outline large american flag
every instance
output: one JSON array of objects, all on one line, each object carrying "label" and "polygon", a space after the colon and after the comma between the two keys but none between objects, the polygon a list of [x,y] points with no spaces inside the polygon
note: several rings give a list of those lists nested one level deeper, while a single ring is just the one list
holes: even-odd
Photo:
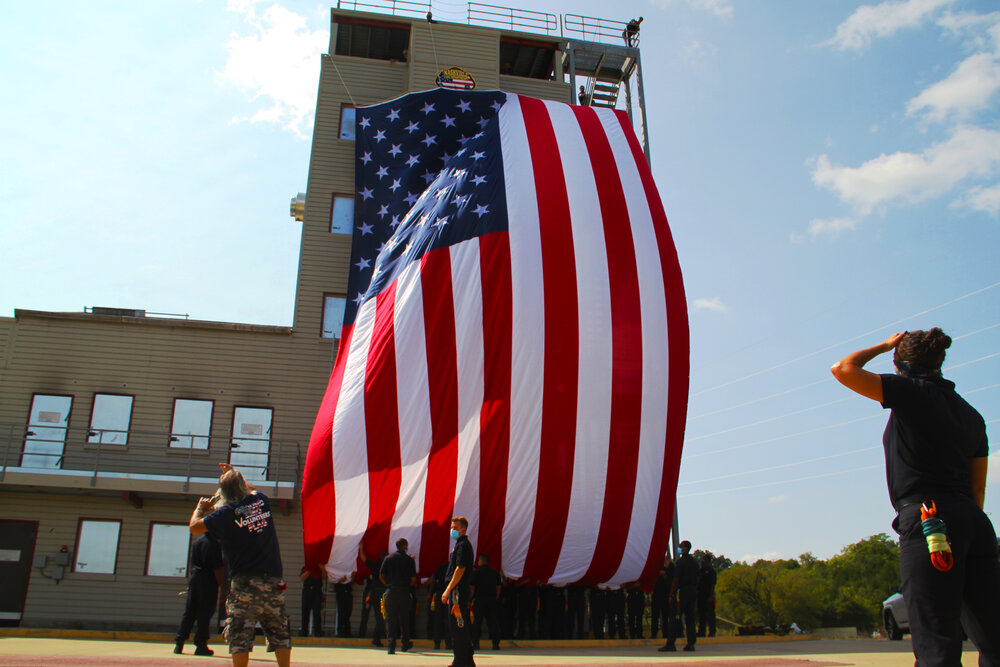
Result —
[{"label": "large american flag", "polygon": [[662,204],[630,122],[624,112],[569,105],[499,92],[464,92],[436,89],[356,109],[356,197],[349,293],[339,350],[309,445],[302,494],[306,561],[339,578],[360,570],[359,547],[372,557],[405,536],[423,577],[448,558],[450,517],[468,516],[471,543],[510,577],[552,582],[621,583],[654,579],[668,545],[684,427],[688,386],[688,326],[681,273]]}]

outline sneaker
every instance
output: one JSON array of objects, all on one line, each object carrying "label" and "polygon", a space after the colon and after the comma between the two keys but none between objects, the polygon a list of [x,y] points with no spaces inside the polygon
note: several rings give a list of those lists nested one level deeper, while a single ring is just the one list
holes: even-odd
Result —
[{"label": "sneaker", "polygon": [[687,644],[684,648],[683,650],[687,652],[694,652],[696,647],[692,644]]},{"label": "sneaker", "polygon": [[206,646],[197,646],[194,652],[194,655],[199,656],[214,656],[214,651]]},{"label": "sneaker", "polygon": [[667,644],[657,649],[659,653],[660,652],[676,652],[676,646],[673,644]]},{"label": "sneaker", "polygon": [[176,642],[173,652],[176,654],[182,654],[183,652],[183,646],[184,646],[183,642]]},{"label": "sneaker", "polygon": [[401,649],[403,652],[407,652],[413,645],[411,641],[404,641],[403,643],[402,641]]}]

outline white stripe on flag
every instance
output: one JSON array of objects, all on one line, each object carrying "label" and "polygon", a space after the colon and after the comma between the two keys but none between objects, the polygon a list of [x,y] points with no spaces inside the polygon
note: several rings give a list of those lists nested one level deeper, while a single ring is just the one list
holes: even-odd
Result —
[{"label": "white stripe on flag", "polygon": [[522,576],[533,524],[538,480],[542,410],[544,305],[542,291],[542,261],[535,182],[523,116],[517,95],[510,95],[499,113],[509,226],[512,286],[512,332],[510,446],[507,481],[506,516],[502,540],[503,570],[510,578]]},{"label": "white stripe on flag", "polygon": [[356,321],[332,428],[333,460],[336,506],[336,533],[327,567],[332,576],[337,577],[348,575],[355,570],[359,544],[368,524],[369,490],[364,397],[367,356],[376,314],[376,299],[372,298],[360,307]]},{"label": "white stripe on flag", "polygon": [[458,388],[458,473],[454,514],[468,517],[469,523],[467,536],[475,550],[478,543],[480,508],[480,417],[484,395],[484,374],[483,307],[480,268],[480,245],[477,238],[450,247],[453,295],[455,315]]},{"label": "white stripe on flag", "polygon": [[407,538],[410,554],[419,559],[427,476],[427,466],[432,436],[423,304],[419,261],[413,261],[397,277],[394,317],[394,339],[400,447],[401,476],[399,493],[390,533],[389,546],[392,551],[397,538]]},{"label": "white stripe on flag", "polygon": [[589,153],[575,115],[569,105],[546,102],[559,148],[570,207],[578,295],[582,295],[579,310],[579,359],[576,424],[576,440],[571,493],[564,541],[551,583],[575,582],[585,574],[591,562],[600,526],[606,476],[611,412],[611,312],[609,279],[601,208]]},{"label": "white stripe on flag", "polygon": [[609,583],[616,584],[633,581],[640,576],[648,556],[655,520],[655,512],[648,510],[657,506],[661,485],[666,432],[667,383],[667,326],[664,288],[658,248],[649,207],[635,161],[618,120],[611,111],[600,111],[599,115],[612,149],[628,207],[637,264],[642,326],[643,367],[642,411],[636,484],[629,533],[621,565]]}]

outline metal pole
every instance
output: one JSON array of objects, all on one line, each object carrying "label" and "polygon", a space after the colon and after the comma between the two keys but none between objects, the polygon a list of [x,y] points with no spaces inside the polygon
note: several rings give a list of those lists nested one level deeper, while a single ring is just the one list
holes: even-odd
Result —
[{"label": "metal pole", "polygon": [[680,539],[679,536],[679,517],[676,499],[676,494],[675,496],[675,505],[674,510],[673,523],[671,531],[672,533],[673,549],[670,557],[675,558],[679,548]]},{"label": "metal pole", "polygon": [[643,146],[646,159],[651,167],[651,154],[649,145],[648,126],[648,119],[646,110],[644,90],[642,74],[641,57],[637,49],[636,56],[636,66],[637,88],[638,95],[643,137]]},{"label": "metal pole", "polygon": [[574,48],[571,42],[567,42],[566,46],[569,57],[570,98],[569,103],[572,104],[578,103],[577,97],[577,90],[575,68],[575,61]]}]

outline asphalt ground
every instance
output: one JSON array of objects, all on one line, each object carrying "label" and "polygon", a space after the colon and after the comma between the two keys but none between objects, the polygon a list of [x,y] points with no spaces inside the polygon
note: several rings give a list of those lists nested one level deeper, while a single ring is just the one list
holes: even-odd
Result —
[{"label": "asphalt ground", "polygon": [[[827,667],[853,666],[898,667],[914,665],[909,640],[819,639],[808,637],[788,638],[717,638],[700,640],[694,652],[658,653],[659,641],[530,642],[503,642],[500,651],[487,650],[475,653],[476,664],[486,667],[543,667],[569,665],[632,667],[672,665],[676,667]],[[230,663],[226,646],[219,641],[211,642],[215,657],[194,657],[192,644],[185,645],[185,654],[175,656],[171,637],[131,633],[28,630],[0,630],[0,667],[222,667]],[[429,640],[417,640],[409,652],[391,655],[360,640],[293,639],[292,665],[318,665],[424,667],[450,665],[451,651],[434,650]],[[274,658],[259,640],[251,655],[250,666],[274,665]],[[978,654],[970,643],[965,646],[962,667],[978,665]]]}]

